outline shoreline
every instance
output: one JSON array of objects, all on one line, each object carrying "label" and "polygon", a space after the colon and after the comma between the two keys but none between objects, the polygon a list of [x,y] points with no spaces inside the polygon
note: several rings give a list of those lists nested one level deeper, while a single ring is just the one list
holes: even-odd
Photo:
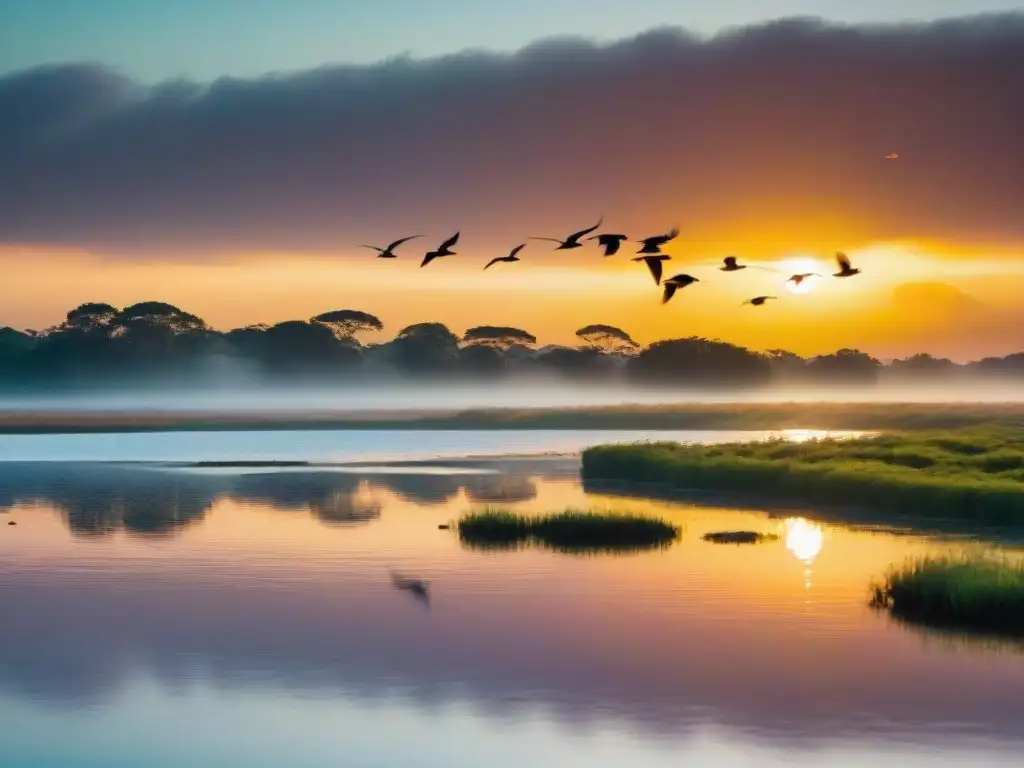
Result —
[{"label": "shoreline", "polygon": [[0,410],[0,433],[9,435],[197,431],[414,430],[632,430],[663,431],[700,430],[772,431],[779,430],[839,430],[862,431],[929,429],[951,429],[988,424],[998,424],[1024,427],[1024,403],[956,403],[934,404],[908,403],[788,403],[764,404],[723,404],[479,409],[467,410],[334,410],[244,412],[240,411],[78,411]]}]

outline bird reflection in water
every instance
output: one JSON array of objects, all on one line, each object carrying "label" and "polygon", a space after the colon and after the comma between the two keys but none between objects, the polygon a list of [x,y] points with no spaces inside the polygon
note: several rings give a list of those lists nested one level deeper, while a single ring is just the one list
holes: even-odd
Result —
[{"label": "bird reflection in water", "polygon": [[810,589],[811,585],[812,567],[814,561],[820,553],[823,545],[823,530],[820,525],[804,518],[790,518],[785,520],[785,543],[788,550],[799,560],[804,564],[804,583],[805,589]]},{"label": "bird reflection in water", "polygon": [[411,595],[426,608],[429,609],[431,604],[429,590],[429,583],[422,579],[403,575],[395,573],[391,573],[391,579],[394,587]]}]

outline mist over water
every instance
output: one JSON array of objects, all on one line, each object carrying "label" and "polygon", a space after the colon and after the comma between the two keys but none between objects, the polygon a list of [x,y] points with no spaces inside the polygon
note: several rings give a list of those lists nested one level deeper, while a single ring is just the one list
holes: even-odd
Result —
[{"label": "mist over water", "polygon": [[641,405],[813,403],[1024,403],[1024,385],[1018,382],[979,377],[937,382],[883,382],[873,385],[777,385],[746,390],[727,387],[701,389],[665,386],[640,386],[623,382],[589,383],[585,381],[525,376],[497,380],[423,381],[387,379],[337,383],[246,384],[183,386],[133,386],[70,392],[5,393],[0,398],[0,411],[73,412],[118,411],[205,412],[234,413],[338,411],[383,413],[447,411],[488,408],[560,408]]}]

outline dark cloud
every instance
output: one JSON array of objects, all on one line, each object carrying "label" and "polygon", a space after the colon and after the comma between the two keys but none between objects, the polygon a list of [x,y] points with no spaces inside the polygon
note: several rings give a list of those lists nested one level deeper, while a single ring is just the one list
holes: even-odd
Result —
[{"label": "dark cloud", "polygon": [[[873,237],[926,237],[1015,243],[1024,237],[1024,16],[1010,15],[895,26],[839,27],[812,20],[792,20],[738,30],[705,41],[668,28],[606,46],[575,40],[542,41],[511,56],[470,52],[424,61],[398,59],[371,66],[338,66],[249,80],[224,78],[206,85],[176,81],[145,88],[96,65],[50,67],[0,77],[0,242],[65,243],[112,249],[333,249],[366,239],[462,227],[469,234],[504,238],[572,228],[600,211],[616,216],[617,226],[662,227],[671,216],[691,229],[723,230],[749,222],[850,221]],[[881,160],[895,150],[900,161]]]}]

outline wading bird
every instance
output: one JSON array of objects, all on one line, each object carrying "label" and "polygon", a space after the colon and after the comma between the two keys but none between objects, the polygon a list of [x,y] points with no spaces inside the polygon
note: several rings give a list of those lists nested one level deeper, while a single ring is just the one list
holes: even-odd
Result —
[{"label": "wading bird", "polygon": [[517,254],[527,245],[525,243],[517,246],[506,256],[493,258],[484,268],[484,270],[499,262],[516,262],[520,261]]},{"label": "wading bird", "polygon": [[384,248],[370,245],[362,245],[361,247],[370,249],[378,252],[378,258],[397,258],[397,255],[394,251],[396,248],[404,243],[422,236],[423,235],[416,235],[412,236],[406,237],[397,240],[391,243]]},{"label": "wading bird", "polygon": [[416,599],[428,607],[430,603],[429,584],[424,580],[392,573],[391,576],[393,584],[395,588],[409,593]]},{"label": "wading bird", "polygon": [[679,236],[681,230],[677,227],[667,234],[655,236],[636,241],[644,246],[636,253],[641,254],[660,254],[663,246]]},{"label": "wading bird", "polygon": [[645,262],[656,284],[660,285],[663,272],[663,262],[671,259],[671,257],[664,255],[657,255],[653,256],[642,256],[631,259],[636,262]]},{"label": "wading bird", "polygon": [[663,286],[663,291],[662,304],[666,304],[673,296],[677,289],[683,288],[700,281],[696,278],[687,274],[678,274],[664,281]]},{"label": "wading bird", "polygon": [[457,243],[461,233],[459,231],[447,240],[443,242],[437,250],[426,253],[421,263],[420,267],[424,267],[432,261],[437,258],[443,257],[451,255],[456,255],[456,252],[450,249]]},{"label": "wading bird", "polygon": [[860,268],[853,268],[850,260],[846,254],[842,252],[836,252],[836,260],[839,267],[840,271],[834,274],[834,277],[841,277],[839,278],[851,277],[861,273]]},{"label": "wading bird", "polygon": [[775,296],[758,296],[743,302],[744,305],[749,304],[755,306],[761,306],[765,304],[768,300],[773,299],[779,298]]},{"label": "wading bird", "polygon": [[628,239],[626,235],[620,234],[601,234],[586,238],[588,240],[597,240],[600,247],[604,248],[604,256],[608,257],[616,254],[619,250],[623,241]]},{"label": "wading bird", "polygon": [[720,267],[721,271],[729,272],[742,270],[747,268],[747,266],[738,264],[738,258],[735,256],[728,256],[723,259],[724,266]]},{"label": "wading bird", "polygon": [[568,250],[582,247],[581,239],[585,236],[590,234],[598,229],[603,222],[603,215],[597,224],[593,226],[572,234],[562,241],[556,238],[540,237],[532,237],[529,239],[538,240],[542,240],[551,242],[555,242],[559,244],[554,250]]}]

